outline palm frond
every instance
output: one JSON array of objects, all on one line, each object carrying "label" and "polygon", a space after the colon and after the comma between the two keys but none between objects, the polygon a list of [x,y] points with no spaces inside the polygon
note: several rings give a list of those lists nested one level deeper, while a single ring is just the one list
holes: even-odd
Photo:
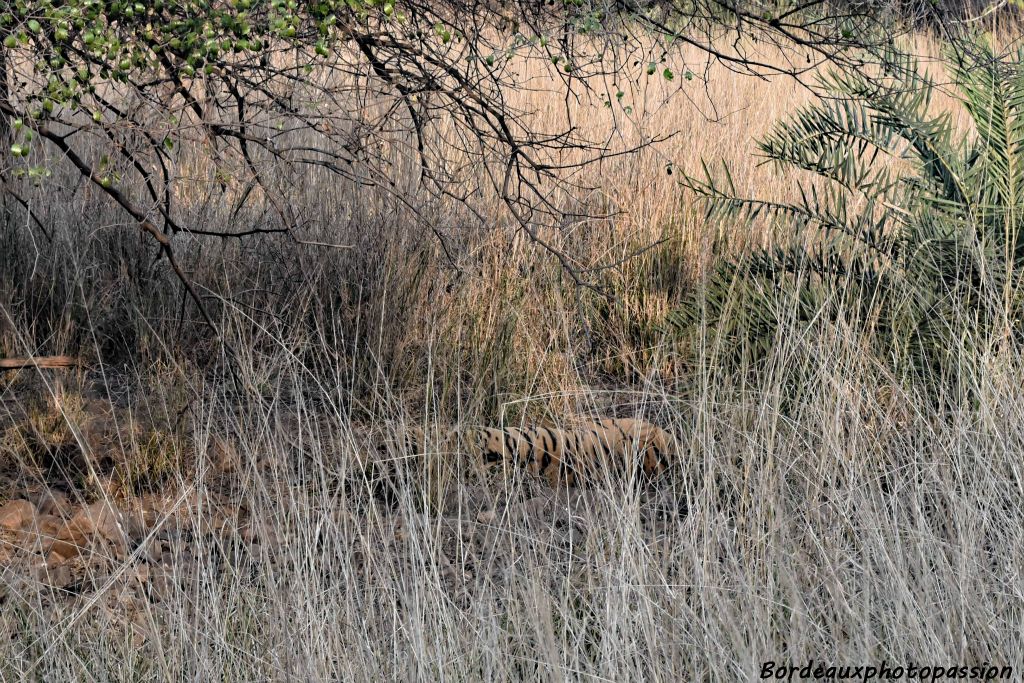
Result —
[{"label": "palm frond", "polygon": [[950,364],[952,347],[985,337],[998,321],[1024,320],[1024,292],[1016,290],[1015,269],[1024,262],[1024,49],[1013,59],[998,56],[981,41],[973,48],[945,56],[976,132],[973,136],[955,132],[949,112],[935,112],[931,103],[938,86],[913,58],[893,50],[872,72],[832,71],[819,79],[818,99],[777,123],[758,145],[765,158],[782,170],[797,169],[807,177],[795,179],[797,200],[781,201],[739,197],[729,169],[717,175],[704,163],[699,177],[685,175],[681,183],[705,201],[708,219],[750,221],[767,218],[791,230],[778,245],[721,264],[691,300],[670,315],[669,322],[680,333],[708,324],[747,361],[766,349],[786,321],[802,324],[854,316],[884,356],[938,378],[959,374]]}]

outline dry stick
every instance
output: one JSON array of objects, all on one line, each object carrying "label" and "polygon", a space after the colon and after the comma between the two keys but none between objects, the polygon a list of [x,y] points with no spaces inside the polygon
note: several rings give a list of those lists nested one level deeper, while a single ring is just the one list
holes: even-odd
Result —
[{"label": "dry stick", "polygon": [[0,358],[0,371],[32,368],[51,369],[59,368],[76,367],[82,364],[79,358],[68,356],[42,356],[44,357],[20,358]]}]

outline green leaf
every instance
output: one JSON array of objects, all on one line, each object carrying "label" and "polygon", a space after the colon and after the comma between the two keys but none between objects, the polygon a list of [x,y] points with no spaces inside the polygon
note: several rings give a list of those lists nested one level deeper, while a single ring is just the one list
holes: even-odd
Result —
[{"label": "green leaf", "polygon": [[[796,200],[739,197],[728,166],[716,173],[704,162],[698,175],[683,174],[681,184],[704,201],[707,220],[752,222],[766,219],[788,231],[775,237],[778,246],[725,262],[710,276],[703,297],[691,299],[668,318],[680,336],[699,322],[753,358],[767,354],[788,310],[800,322],[864,322],[865,340],[902,375],[911,369],[933,379],[960,376],[962,357],[952,352],[968,339],[983,342],[1007,333],[1006,322],[1024,320],[1024,296],[1018,275],[1024,264],[1024,51],[1008,58],[982,45],[945,56],[974,131],[954,130],[950,115],[930,104],[937,87],[911,56],[892,51],[880,64],[880,73],[832,70],[819,78],[819,98],[784,117],[757,143],[761,152],[780,171],[800,170],[794,181]],[[1024,342],[1024,331],[1013,331]]]}]

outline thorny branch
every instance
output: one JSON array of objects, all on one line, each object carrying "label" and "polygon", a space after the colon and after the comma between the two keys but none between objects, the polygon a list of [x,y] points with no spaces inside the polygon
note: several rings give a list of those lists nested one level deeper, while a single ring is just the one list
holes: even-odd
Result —
[{"label": "thorny branch", "polygon": [[[288,34],[265,36],[260,49],[212,50],[197,72],[194,54],[172,33],[153,39],[151,27],[187,25],[195,19],[190,0],[172,0],[154,5],[133,18],[123,12],[104,17],[103,27],[137,64],[126,71],[120,56],[89,48],[89,26],[54,24],[41,27],[26,15],[0,25],[0,132],[7,132],[13,120],[22,121],[122,209],[152,238],[205,320],[215,330],[213,320],[173,252],[171,236],[180,232],[205,238],[240,239],[271,233],[293,234],[303,221],[289,201],[290,186],[306,171],[320,168],[341,182],[378,187],[415,212],[422,201],[412,201],[396,166],[379,153],[385,146],[402,147],[419,172],[413,191],[425,197],[455,199],[476,213],[473,201],[489,184],[508,210],[507,217],[537,244],[552,254],[578,286],[594,288],[587,276],[609,266],[580,264],[545,236],[544,228],[562,225],[567,211],[556,198],[582,189],[571,170],[656,143],[654,138],[615,149],[611,139],[587,139],[576,124],[569,104],[596,83],[618,78],[625,63],[656,63],[677,46],[696,47],[705,58],[754,76],[801,75],[824,61],[858,64],[891,40],[867,5],[809,0],[786,5],[766,1],[698,0],[609,0],[605,2],[482,2],[478,0],[409,0],[389,5],[402,19],[342,2],[330,17],[330,50],[320,47],[326,19],[317,15]],[[276,217],[233,231],[186,225],[181,208],[177,152],[185,141],[206,154],[216,169],[214,185],[241,187],[230,210],[233,220],[269,212]],[[512,104],[507,95],[524,84],[510,62],[511,54],[544,64],[565,89],[566,115],[562,130],[539,131],[531,122],[531,113]],[[86,159],[98,145],[118,161],[118,178]],[[78,94],[53,103],[55,73],[63,79],[69,70]],[[270,21],[268,3],[255,3],[246,17]],[[233,4],[204,4],[234,22]],[[13,191],[10,163],[0,170],[6,193]],[[797,59],[770,61],[766,45]],[[466,167],[476,170],[477,184],[466,185]],[[442,133],[441,122],[454,126],[454,132]],[[381,106],[372,110],[362,105],[371,99]],[[437,232],[447,254],[451,245]],[[467,160],[454,168],[453,156]]]}]

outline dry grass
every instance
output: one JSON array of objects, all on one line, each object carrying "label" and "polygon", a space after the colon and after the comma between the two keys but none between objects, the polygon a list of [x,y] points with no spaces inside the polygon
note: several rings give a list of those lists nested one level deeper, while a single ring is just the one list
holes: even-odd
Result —
[{"label": "dry grass", "polygon": [[[246,393],[205,362],[218,351],[195,320],[180,321],[180,291],[121,216],[93,196],[43,203],[74,185],[59,175],[35,196],[54,243],[35,246],[27,230],[10,226],[0,250],[0,355],[85,352],[100,370],[93,377],[67,380],[70,393],[88,398],[31,416],[57,440],[86,442],[85,469],[99,469],[103,449],[118,455],[91,487],[40,470],[14,436],[0,442],[7,494],[63,484],[76,505],[107,499],[126,509],[157,481],[163,505],[127,547],[95,547],[67,584],[46,572],[37,554],[11,547],[0,571],[0,680],[754,680],[765,660],[846,664],[1021,664],[1024,654],[1022,467],[1024,366],[1014,354],[993,355],[969,381],[985,400],[974,404],[951,397],[941,412],[925,407],[915,388],[866,355],[854,330],[829,328],[780,337],[767,370],[755,380],[708,373],[715,348],[679,349],[660,330],[665,314],[706,267],[720,238],[732,248],[771,238],[766,225],[747,235],[704,224],[665,167],[695,171],[701,159],[726,159],[741,193],[785,197],[791,185],[751,159],[753,139],[808,95],[793,82],[744,80],[714,67],[701,79],[655,82],[623,74],[625,109],[585,98],[574,112],[598,138],[616,129],[626,146],[654,133],[676,132],[668,142],[587,170],[577,181],[595,190],[563,201],[615,212],[610,219],[579,221],[549,235],[583,266],[614,262],[661,238],[664,243],[593,277],[618,295],[612,302],[571,286],[549,254],[504,226],[474,226],[456,205],[421,206],[455,247],[455,264],[412,214],[390,199],[313,174],[295,187],[294,202],[317,211],[308,239],[353,245],[348,251],[323,250],[278,239],[208,245],[183,239],[178,244],[203,291],[221,295],[218,315]],[[440,443],[425,463],[414,463],[387,500],[377,499],[359,474],[368,454],[403,459],[401,449],[380,436],[408,421],[431,425],[528,419],[562,423],[605,414],[644,416],[676,435],[680,459],[667,479],[643,491],[613,482],[589,490],[552,492],[526,480],[482,478]],[[538,112],[538,126],[557,126],[563,111],[540,71],[529,79],[535,91],[510,94]],[[53,379],[44,372],[2,378],[0,399],[12,407]],[[115,426],[95,442],[81,426],[90,400],[102,405]],[[215,197],[197,196],[192,220],[221,219]]]}]

